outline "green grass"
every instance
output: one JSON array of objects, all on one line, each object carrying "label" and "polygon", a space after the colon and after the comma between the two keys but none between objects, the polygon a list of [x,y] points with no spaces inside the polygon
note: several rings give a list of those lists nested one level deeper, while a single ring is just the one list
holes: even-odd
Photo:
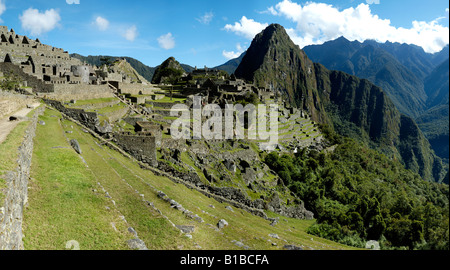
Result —
[{"label": "green grass", "polygon": [[94,111],[100,114],[106,114],[116,112],[118,110],[124,109],[126,106],[126,104],[122,102],[119,102],[119,103],[112,106],[109,106],[98,109],[92,110],[86,110],[89,111],[94,112]]},{"label": "green grass", "polygon": [[18,148],[22,144],[26,130],[30,124],[30,121],[23,121],[16,126],[7,137],[5,141],[0,144],[0,176],[4,174],[6,171],[13,170],[17,166]]},{"label": "green grass", "polygon": [[120,231],[116,232],[110,222],[116,223],[118,228],[124,227],[117,215],[107,210],[106,206],[112,207],[111,203],[107,201],[105,197],[92,191],[98,188],[95,178],[69,144],[59,123],[60,114],[54,111],[47,110],[40,119],[46,122],[46,126],[38,126],[35,142],[33,157],[31,179],[29,183],[29,194],[28,207],[24,212],[24,221],[23,228],[25,236],[24,241],[25,249],[54,250],[64,249],[67,241],[74,240],[79,242],[81,249],[125,249],[126,234]]},{"label": "green grass", "polygon": [[184,103],[186,100],[186,98],[172,98],[172,100],[169,96],[165,96],[164,98],[156,100],[152,100],[152,102],[157,103]]},{"label": "green grass", "polygon": [[84,100],[77,100],[75,104],[69,104],[69,107],[74,107],[86,105],[91,105],[95,104],[108,103],[117,100],[117,98],[113,97],[111,98],[103,98]]}]

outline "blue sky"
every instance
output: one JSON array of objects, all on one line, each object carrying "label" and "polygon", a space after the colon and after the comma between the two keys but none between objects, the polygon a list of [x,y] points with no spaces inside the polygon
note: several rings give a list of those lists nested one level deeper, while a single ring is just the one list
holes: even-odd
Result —
[{"label": "blue sky", "polygon": [[253,37],[270,23],[279,23],[286,28],[293,41],[301,47],[311,44],[318,44],[343,36],[351,40],[375,39],[381,42],[388,40],[396,42],[417,44],[429,52],[438,51],[449,42],[448,37],[448,1],[438,0],[429,1],[379,0],[324,0],[320,1],[278,0],[262,0],[178,1],[172,0],[160,1],[76,0],[0,0],[0,24],[14,29],[17,33],[40,39],[43,43],[84,55],[98,55],[129,56],[137,59],[150,66],[156,66],[169,57],[174,56],[178,61],[194,66],[217,66],[238,55],[248,48]]}]

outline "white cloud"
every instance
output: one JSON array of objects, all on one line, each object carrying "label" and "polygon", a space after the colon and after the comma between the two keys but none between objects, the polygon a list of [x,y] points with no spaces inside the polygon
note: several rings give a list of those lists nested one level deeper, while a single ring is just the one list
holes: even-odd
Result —
[{"label": "white cloud", "polygon": [[248,39],[252,39],[259,33],[267,27],[269,25],[266,23],[262,23],[256,22],[252,19],[247,19],[244,15],[239,22],[235,22],[235,24],[234,25],[228,24],[226,24],[224,28],[225,30],[234,32],[239,35],[243,36]]},{"label": "white cloud", "polygon": [[137,27],[134,25],[127,29],[126,29],[123,35],[124,36],[126,40],[131,41],[131,42],[135,40],[138,34]]},{"label": "white cloud", "polygon": [[59,12],[53,9],[47,10],[42,13],[38,9],[29,8],[23,12],[23,14],[19,16],[23,29],[30,32],[32,36],[37,36],[50,31],[54,29],[58,24],[61,19]]},{"label": "white cloud", "polygon": [[167,50],[171,49],[175,47],[175,40],[171,33],[170,32],[166,34],[161,36],[157,39],[158,42],[160,47],[166,50]]},{"label": "white cloud", "polygon": [[4,12],[5,10],[6,12],[6,7],[4,1],[2,0],[0,0],[0,14],[1,16]]},{"label": "white cloud", "polygon": [[[0,16],[6,11],[6,7],[4,1],[2,0],[0,0]],[[4,22],[3,21],[0,17],[0,22]]]},{"label": "white cloud", "polygon": [[209,24],[212,20],[214,16],[215,15],[211,12],[208,12],[206,13],[202,16],[200,18],[196,18],[196,20],[203,24]]},{"label": "white cloud", "polygon": [[382,43],[387,41],[412,44],[420,46],[427,52],[433,53],[441,50],[443,46],[449,43],[449,28],[439,24],[440,17],[430,22],[418,21],[413,21],[410,28],[394,27],[389,19],[382,19],[377,15],[373,14],[368,4],[360,4],[355,8],[352,7],[342,10],[328,4],[311,2],[307,2],[303,6],[290,0],[284,0],[266,10],[267,13],[284,17],[296,24],[295,28],[286,29],[294,42],[301,47],[312,44],[319,44],[343,36],[350,40],[357,40],[361,42],[368,39],[372,39]]},{"label": "white cloud", "polygon": [[239,42],[236,46],[237,51],[225,51],[225,49],[222,53],[222,55],[226,58],[230,60],[238,57],[245,51],[240,44]]},{"label": "white cloud", "polygon": [[99,30],[104,31],[108,29],[109,25],[109,21],[106,19],[100,16],[99,16],[95,19],[94,23],[97,27]]},{"label": "white cloud", "polygon": [[80,0],[66,0],[66,3],[71,5],[72,4],[80,4]]}]

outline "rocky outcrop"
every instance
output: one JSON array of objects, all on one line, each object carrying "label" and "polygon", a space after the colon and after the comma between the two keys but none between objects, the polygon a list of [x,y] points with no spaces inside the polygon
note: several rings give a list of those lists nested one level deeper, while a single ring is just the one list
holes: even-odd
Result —
[{"label": "rocky outcrop", "polygon": [[56,109],[65,115],[81,123],[88,128],[97,132],[102,135],[106,134],[108,132],[112,131],[111,127],[104,124],[102,125],[99,120],[97,112],[87,112],[82,109],[78,109],[68,108],[64,106],[61,102],[47,99],[42,99],[46,104]]},{"label": "rocky outcrop", "polygon": [[[256,36],[235,72],[236,77],[255,82],[255,86],[270,89],[280,98],[291,105],[308,112],[312,120],[331,126],[341,135],[359,140],[369,144],[390,156],[400,159],[404,163],[406,168],[420,174],[424,180],[439,182],[443,178],[446,172],[441,159],[434,154],[429,143],[417,126],[412,118],[402,115],[395,106],[384,90],[367,80],[339,71],[332,71],[317,63],[313,63],[301,49],[292,41],[284,28],[277,24],[272,24]],[[411,133],[404,132],[407,128]],[[353,132],[354,127],[359,130]]]},{"label": "rocky outcrop", "polygon": [[186,72],[184,70],[178,61],[176,61],[174,57],[169,57],[168,59],[164,61],[161,65],[156,68],[152,81],[153,84],[172,84],[172,79],[174,79],[181,76],[181,75]]}]

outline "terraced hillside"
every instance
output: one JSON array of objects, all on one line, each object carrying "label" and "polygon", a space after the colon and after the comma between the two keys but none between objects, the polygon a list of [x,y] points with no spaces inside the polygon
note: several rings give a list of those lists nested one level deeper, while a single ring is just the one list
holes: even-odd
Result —
[{"label": "terraced hillside", "polygon": [[[167,249],[171,250],[184,249],[285,249],[285,245],[293,245],[306,249],[347,249],[348,247],[309,235],[305,233],[306,228],[313,224],[315,220],[302,220],[283,217],[266,211],[267,216],[274,219],[267,220],[226,203],[222,203],[180,183],[176,183],[165,176],[158,176],[149,170],[142,169],[138,162],[107,146],[104,141],[93,136],[84,128],[62,117],[61,113],[48,107],[40,118],[46,124],[37,126],[29,192],[28,206],[24,212],[24,249],[64,249],[69,241],[75,240],[81,249]],[[69,142],[74,139],[78,140],[81,150],[81,154],[76,153]]]}]

